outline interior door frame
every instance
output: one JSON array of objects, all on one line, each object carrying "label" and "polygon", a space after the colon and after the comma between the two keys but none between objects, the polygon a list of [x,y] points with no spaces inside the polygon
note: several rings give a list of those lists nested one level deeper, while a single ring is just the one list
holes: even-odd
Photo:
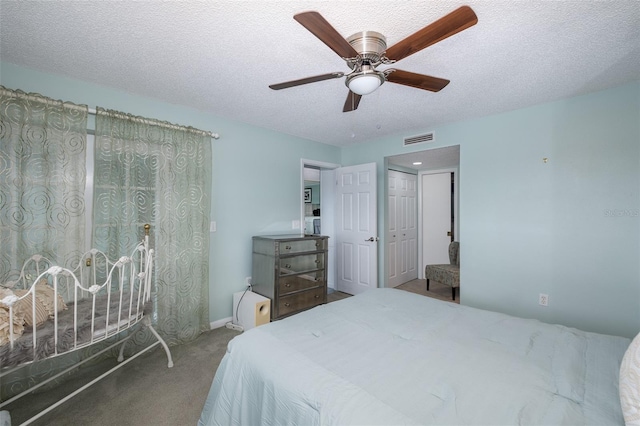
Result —
[{"label": "interior door frame", "polygon": [[[363,166],[363,164],[358,164],[350,166],[301,158],[300,161],[300,186],[299,190],[300,198],[300,235],[304,235],[305,206],[304,199],[305,177],[304,172],[305,166],[316,168],[320,169],[321,174],[320,192],[322,193],[321,202],[322,210],[321,217],[334,217],[337,212],[337,206],[335,203],[335,197],[338,192],[336,186],[336,179],[337,169],[341,169],[347,167]],[[329,227],[323,218],[321,219],[322,235],[329,236],[329,264],[327,274],[328,287],[338,290],[337,251],[338,240],[337,226],[334,220],[329,221]],[[380,287],[380,254],[379,239],[380,223],[378,217],[375,222],[374,230],[376,241],[376,254],[375,271],[374,271],[376,287]],[[376,200],[373,206],[374,211],[377,215],[378,204],[377,199],[379,196],[379,179],[377,181],[378,167],[376,162],[366,164],[374,164],[376,172],[372,175],[376,182],[374,189],[374,193]],[[331,287],[332,282],[335,287]],[[330,182],[326,181],[331,178]]]},{"label": "interior door frame", "polygon": [[[300,196],[300,218],[301,224],[304,224],[305,214],[305,206],[304,199],[303,195],[305,186],[305,181],[304,170],[305,166],[309,166],[314,168],[318,168],[321,170],[333,170],[342,166],[340,164],[330,163],[306,159],[300,159],[300,188],[299,192]],[[321,183],[321,192],[322,190],[322,181]],[[322,205],[322,198],[321,203]]]},{"label": "interior door frame", "polygon": [[[416,150],[404,153],[392,154],[383,158],[383,184],[379,186],[379,191],[382,195],[382,217],[378,219],[383,221],[380,228],[382,237],[384,239],[384,230],[388,229],[388,171],[391,167],[395,170],[418,174],[423,171],[434,170],[455,170],[458,174],[455,180],[455,189],[456,193],[454,209],[456,217],[454,227],[458,239],[460,235],[460,227],[458,203],[460,199],[459,183],[460,177],[462,148],[458,142],[451,145],[435,146],[423,145],[419,148],[415,146]],[[388,255],[384,240],[381,246],[383,261],[378,275],[383,287],[388,287],[387,271]],[[457,148],[458,152],[457,159],[453,162],[450,156],[440,157],[433,154]],[[424,265],[422,265],[422,251],[416,260],[420,269],[418,279],[424,279]],[[419,222],[418,239],[418,246],[422,247],[422,228]],[[420,165],[409,165],[417,159],[425,163]],[[418,215],[422,216],[422,211],[418,211]],[[418,206],[423,202],[419,199]],[[418,175],[418,181],[423,180]],[[400,164],[397,160],[404,160]],[[419,187],[419,194],[423,188]],[[405,161],[409,158],[410,162]],[[398,165],[405,164],[405,166]]]},{"label": "interior door frame", "polygon": [[459,202],[459,167],[448,168],[418,171],[418,257],[419,264],[418,279],[425,279],[424,270],[425,266],[423,260],[423,238],[424,226],[422,220],[423,209],[422,184],[422,176],[424,175],[448,173],[454,173],[454,207],[454,239],[458,242],[460,238],[459,223],[459,210],[458,206]]},{"label": "interior door frame", "polygon": [[[329,288],[337,289],[336,278],[336,252],[335,248],[336,240],[336,232],[333,220],[326,222],[324,218],[333,216],[335,212],[335,208],[332,198],[328,199],[322,195],[320,201],[321,207],[321,231],[322,235],[328,236],[328,255],[327,284]],[[319,168],[321,172],[320,190],[322,194],[330,193],[335,195],[335,185],[329,185],[324,180],[323,171],[331,171],[343,167],[338,164],[306,159],[300,159],[300,213],[301,233],[304,234],[305,215],[304,190],[305,186],[304,171],[305,166]],[[332,226],[327,226],[328,222]]]}]

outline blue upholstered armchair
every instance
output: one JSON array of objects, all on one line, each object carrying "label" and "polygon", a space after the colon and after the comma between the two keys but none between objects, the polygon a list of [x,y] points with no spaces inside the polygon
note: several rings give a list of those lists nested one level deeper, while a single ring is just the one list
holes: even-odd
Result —
[{"label": "blue upholstered armchair", "polygon": [[433,280],[449,286],[452,288],[452,299],[455,300],[456,288],[459,288],[459,266],[460,262],[459,251],[459,242],[450,242],[449,249],[449,264],[440,264],[428,265],[425,267],[426,289],[429,290],[429,281]]}]

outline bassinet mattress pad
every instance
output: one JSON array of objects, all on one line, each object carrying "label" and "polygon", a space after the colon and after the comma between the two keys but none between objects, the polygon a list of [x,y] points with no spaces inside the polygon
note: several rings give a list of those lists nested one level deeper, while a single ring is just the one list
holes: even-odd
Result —
[{"label": "bassinet mattress pad", "polygon": [[623,424],[618,392],[619,366],[630,339],[597,334],[445,302],[395,289],[374,289],[360,295],[317,307],[294,316],[249,330],[231,341],[216,374],[200,419],[199,425],[270,424],[340,425],[355,424]]},{"label": "bassinet mattress pad", "polygon": [[[92,298],[86,298],[78,301],[77,317],[78,321],[76,331],[73,327],[74,321],[74,303],[67,303],[67,309],[58,313],[58,336],[57,353],[64,353],[73,349],[76,344],[78,348],[91,344],[91,338],[98,339],[104,337],[105,330],[111,334],[117,331],[126,329],[130,321],[135,324],[143,314],[148,314],[152,308],[151,302],[146,303],[143,310],[138,311],[135,301],[129,314],[129,292],[124,292],[122,297],[124,301],[119,312],[120,304],[119,293],[112,294],[109,304],[109,322],[107,326],[107,294],[96,296],[95,312],[93,312],[93,303]],[[25,327],[25,333],[14,342],[13,349],[9,343],[0,346],[0,367],[3,368],[16,366],[28,362],[41,360],[56,354],[54,319],[49,319],[43,325],[36,327],[36,335],[37,339],[34,358],[33,336],[31,327]],[[92,331],[92,318],[94,326]]]}]

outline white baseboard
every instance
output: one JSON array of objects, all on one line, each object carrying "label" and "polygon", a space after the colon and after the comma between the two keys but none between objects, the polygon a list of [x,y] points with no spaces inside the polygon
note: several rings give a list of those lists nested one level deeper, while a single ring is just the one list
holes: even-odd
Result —
[{"label": "white baseboard", "polygon": [[232,317],[228,317],[210,323],[210,329],[212,330],[217,328],[224,327],[226,324],[227,323],[232,321]]}]

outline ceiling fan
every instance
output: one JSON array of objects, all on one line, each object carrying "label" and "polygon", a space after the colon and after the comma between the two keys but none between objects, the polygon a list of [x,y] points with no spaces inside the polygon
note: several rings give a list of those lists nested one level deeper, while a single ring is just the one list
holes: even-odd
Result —
[{"label": "ceiling fan", "polygon": [[392,68],[378,71],[376,67],[381,64],[388,65],[394,63],[476,24],[478,18],[470,7],[462,6],[387,49],[385,36],[377,32],[365,31],[357,33],[345,39],[317,12],[312,11],[296,14],[293,18],[302,25],[341,57],[351,69],[350,73],[334,72],[271,85],[269,86],[273,91],[346,76],[345,84],[350,89],[342,112],[356,111],[362,96],[373,92],[386,81],[431,91],[438,92],[448,84],[449,80],[410,72]]}]

